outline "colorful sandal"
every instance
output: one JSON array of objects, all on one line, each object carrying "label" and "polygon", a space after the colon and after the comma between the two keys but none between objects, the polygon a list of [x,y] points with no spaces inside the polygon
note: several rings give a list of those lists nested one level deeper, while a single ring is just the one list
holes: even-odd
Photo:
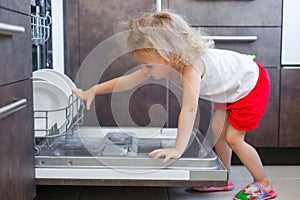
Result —
[{"label": "colorful sandal", "polygon": [[265,200],[275,198],[277,194],[276,193],[273,189],[271,192],[267,192],[261,185],[255,182],[252,183],[248,185],[237,193],[233,199],[236,200]]},{"label": "colorful sandal", "polygon": [[235,186],[233,185],[235,184],[230,183],[229,185],[225,186],[221,186],[219,187],[215,186],[199,187],[198,186],[192,187],[192,189],[197,191],[204,192],[208,192],[223,191],[229,191],[233,190]]}]

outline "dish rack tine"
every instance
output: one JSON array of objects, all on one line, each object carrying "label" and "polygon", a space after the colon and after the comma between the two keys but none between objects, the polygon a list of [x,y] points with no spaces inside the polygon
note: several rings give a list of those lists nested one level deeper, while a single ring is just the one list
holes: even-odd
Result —
[{"label": "dish rack tine", "polygon": [[[61,144],[61,143],[65,144],[67,141],[69,135],[73,135],[74,131],[75,130],[76,130],[78,126],[82,124],[83,120],[83,114],[84,106],[83,102],[79,99],[77,98],[75,94],[70,94],[68,104],[65,108],[53,110],[34,110],[34,120],[43,120],[45,125],[45,129],[36,129],[34,130],[35,134],[35,139],[39,138],[43,140],[42,144],[46,143],[45,144],[49,147],[53,147],[52,146],[57,143]],[[66,126],[64,128],[58,127],[57,123],[56,123],[49,128],[49,114],[52,112],[61,112],[64,111],[65,115],[65,121],[66,123],[62,126]],[[36,133],[41,133],[39,132],[46,133],[41,136]],[[64,138],[63,142],[57,138],[64,137]],[[35,140],[35,146],[39,146],[41,144],[37,144]],[[76,114],[73,112],[76,111]]]},{"label": "dish rack tine", "polygon": [[39,13],[35,14],[31,14],[31,24],[32,42],[35,46],[42,45],[46,42],[47,42],[50,36],[50,26],[52,23],[52,19],[50,15],[48,10],[45,15],[46,16],[43,16]]}]

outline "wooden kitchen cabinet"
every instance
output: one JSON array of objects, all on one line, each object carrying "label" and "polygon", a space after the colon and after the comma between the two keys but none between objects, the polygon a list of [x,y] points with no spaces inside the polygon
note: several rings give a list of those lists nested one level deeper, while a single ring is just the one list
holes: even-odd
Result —
[{"label": "wooden kitchen cabinet", "polygon": [[[155,4],[155,0],[147,1],[140,1],[132,0],[124,1],[114,0],[110,1],[96,0],[86,0],[80,1],[70,0],[65,2],[65,14],[66,24],[65,28],[66,68],[66,72],[74,81],[76,78],[76,83],[81,89],[86,89],[91,86],[87,84],[88,80],[84,80],[82,74],[77,74],[80,66],[84,62],[86,58],[93,49],[102,42],[117,34],[116,28],[121,21],[139,15],[144,12],[151,11]],[[117,114],[122,116],[122,109],[130,109],[131,119],[126,115],[118,125],[128,126],[132,125],[131,120],[135,123],[141,126],[147,125],[150,121],[149,114],[149,108],[154,104],[159,104],[165,106],[166,96],[166,89],[160,85],[150,84],[140,88],[132,94],[131,99],[125,99],[130,102],[128,107],[120,107],[121,111]],[[95,100],[95,106],[96,110],[92,110],[85,112],[84,125],[103,126],[114,126],[118,124],[114,119],[111,106],[111,94],[97,96]],[[96,84],[127,73],[133,68],[139,65],[139,64],[130,53],[118,56],[109,66],[105,66],[105,71],[101,77],[98,77]],[[89,62],[90,68],[96,72],[102,69],[96,70],[101,66],[97,64],[105,59],[101,53],[95,60]],[[107,52],[112,51],[109,47]],[[156,94],[155,98],[152,93]]]},{"label": "wooden kitchen cabinet", "polygon": [[280,106],[280,120],[279,143],[279,147],[300,147],[300,103],[300,81],[299,83],[300,77],[300,69],[294,68],[287,69],[283,68],[281,71]]},{"label": "wooden kitchen cabinet", "polygon": [[213,0],[209,1],[197,0],[169,0],[169,7],[172,11],[173,9],[178,13],[184,15],[192,27],[199,28],[208,36],[213,36],[215,38],[215,44],[217,48],[232,50],[247,54],[255,54],[259,62],[266,67],[276,67],[280,66],[281,28],[282,0],[246,1],[248,0],[234,1],[223,1]]},{"label": "wooden kitchen cabinet", "polygon": [[0,34],[0,47],[1,51],[0,55],[1,65],[0,82],[0,86],[12,82],[19,81],[27,79],[31,76],[32,71],[31,67],[27,67],[32,65],[31,60],[31,52],[31,43],[29,43],[31,40],[31,33],[30,16],[25,15],[21,14],[17,14],[8,10],[2,9],[0,7],[0,23],[3,23],[7,25],[12,25],[20,29],[24,28],[24,32],[8,34]]},{"label": "wooden kitchen cabinet", "polygon": [[[256,59],[259,63],[265,67],[276,67],[280,66],[280,53],[281,27],[206,27],[201,29],[208,35],[215,36],[224,36],[229,38],[225,40],[215,40],[215,44],[216,48],[233,50],[242,53],[247,54],[256,55]],[[250,39],[244,38],[238,38],[242,36],[250,36]],[[251,37],[256,37],[256,39],[251,40]]]},{"label": "wooden kitchen cabinet", "polygon": [[[35,195],[34,157],[33,130],[33,119],[32,96],[32,80],[27,80],[0,87],[0,92],[1,96],[0,101],[0,109],[4,109],[10,106],[13,108],[0,114],[0,168],[1,166],[0,175],[0,189],[1,199],[9,200],[12,199],[32,199]],[[8,114],[3,117],[6,112]]]},{"label": "wooden kitchen cabinet", "polygon": [[36,193],[35,184],[34,157],[33,106],[32,75],[31,38],[30,0],[0,0],[0,71],[0,141],[0,189],[1,199],[7,200],[16,199],[29,200],[34,198]]},{"label": "wooden kitchen cabinet", "polygon": [[247,54],[255,54],[259,62],[266,67],[279,67],[280,65],[281,32],[282,4],[282,0],[275,0],[253,1],[244,0],[238,1],[223,1],[213,0],[209,1],[201,0],[169,0],[168,8],[173,9],[178,13],[186,17],[186,19],[192,27],[201,29],[207,36],[211,36],[215,38],[215,44],[216,48],[227,49],[236,51]]},{"label": "wooden kitchen cabinet", "polygon": [[0,0],[0,7],[2,7],[8,10],[11,10],[22,13],[26,15],[28,15],[31,11],[30,12],[31,5],[30,0]]},{"label": "wooden kitchen cabinet", "polygon": [[278,143],[279,125],[278,120],[279,122],[279,100],[280,74],[280,69],[278,68],[266,68],[269,74],[271,82],[271,91],[267,108],[259,124],[259,128],[247,133],[246,137],[246,141],[256,147],[278,147]]},{"label": "wooden kitchen cabinet", "polygon": [[[215,48],[231,50],[246,54],[252,54],[256,55],[256,61],[263,65],[269,73],[271,81],[271,93],[267,109],[260,123],[259,128],[247,134],[246,139],[251,144],[256,147],[278,147],[279,121],[279,107],[280,67],[281,28],[282,0],[249,1],[245,0],[237,1],[223,1],[213,0],[209,1],[201,0],[196,1],[192,0],[169,0],[168,8],[175,11],[180,14],[184,15],[191,26],[197,29],[199,28],[208,36],[215,36]],[[200,123],[199,128],[202,132],[206,132],[208,128],[208,124],[211,119],[211,103],[206,101],[200,101]],[[170,116],[174,115],[171,108],[171,112]]]},{"label": "wooden kitchen cabinet", "polygon": [[176,11],[180,14],[185,15],[192,27],[193,26],[274,26],[281,26],[282,0],[265,0],[261,1],[257,0],[253,1],[245,0],[231,1],[209,0],[169,0],[169,8]]},{"label": "wooden kitchen cabinet", "polygon": [[[163,1],[163,7],[173,10],[180,14],[184,15],[189,23],[195,28],[201,27],[204,32],[211,36],[226,36],[233,37],[233,40],[216,40],[215,43],[216,48],[233,50],[242,53],[256,55],[256,60],[264,66],[269,72],[271,79],[271,86],[272,90],[267,110],[260,124],[260,128],[248,134],[247,139],[253,145],[259,147],[278,147],[279,114],[280,60],[281,14],[282,0],[252,1],[206,1],[200,0],[196,1],[192,0],[170,0],[168,1]],[[103,1],[99,0],[85,1],[68,0],[65,8],[66,12],[66,38],[67,60],[66,72],[73,79],[75,79],[80,65],[88,54],[96,45],[105,40],[114,34],[114,27],[120,19],[130,16],[135,16],[142,12],[151,10],[156,1],[147,2],[125,1],[118,4],[114,1]],[[161,104],[168,112],[168,120],[166,126],[171,127],[176,127],[180,106],[178,101],[172,92],[160,86],[154,85],[149,85],[140,88],[135,92],[130,100],[131,117],[138,124],[143,126],[149,124],[149,108],[154,104]],[[119,59],[114,60],[104,73],[103,77],[99,77],[99,82],[124,74],[133,66],[138,66],[137,62],[129,58],[129,55],[121,55]],[[97,118],[101,125],[116,125],[111,110],[111,95],[101,95],[96,98],[95,103]],[[200,100],[200,123],[199,127],[202,132],[206,132],[211,116],[211,103],[204,100]],[[85,117],[87,125],[99,125],[98,122],[92,121],[90,117],[92,111],[88,111]],[[240,40],[238,36],[254,36],[255,40]],[[124,120],[122,125],[126,125],[128,121]],[[102,16],[110,16],[108,20]],[[156,96],[151,96],[152,93],[156,93]],[[82,84],[86,80],[80,80]],[[92,64],[97,66],[97,62]]]}]

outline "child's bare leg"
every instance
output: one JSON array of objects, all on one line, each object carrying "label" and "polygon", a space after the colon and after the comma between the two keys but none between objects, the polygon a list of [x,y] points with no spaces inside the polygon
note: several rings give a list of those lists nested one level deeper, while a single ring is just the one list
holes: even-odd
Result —
[{"label": "child's bare leg", "polygon": [[244,138],[246,133],[245,131],[241,131],[236,129],[229,124],[228,125],[226,133],[226,138],[227,142],[230,147],[235,153],[251,174],[255,182],[257,182],[261,184],[268,192],[272,190],[272,187],[268,180],[264,171],[264,169],[262,163],[258,154],[254,148],[244,141]]},{"label": "child's bare leg", "polygon": [[[228,114],[226,111],[218,110],[216,110],[212,121],[212,129],[214,133],[214,137],[216,141],[216,143],[214,147],[216,153],[224,165],[228,170],[230,170],[231,162],[232,151],[228,145],[226,141],[226,132],[228,124],[228,119],[227,121]],[[232,182],[230,178],[229,177],[228,185]]]}]

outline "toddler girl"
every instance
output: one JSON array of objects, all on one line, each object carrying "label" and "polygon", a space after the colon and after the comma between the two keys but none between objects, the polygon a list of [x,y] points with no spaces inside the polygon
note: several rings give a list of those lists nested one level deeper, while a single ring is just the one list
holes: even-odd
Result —
[{"label": "toddler girl", "polygon": [[[204,38],[201,34],[189,26],[187,22],[179,15],[165,11],[159,12],[146,14],[140,18],[130,20],[125,23],[129,30],[128,37],[128,46],[133,52],[134,57],[141,63],[141,67],[132,73],[96,85],[85,91],[77,89],[73,91],[78,97],[86,102],[86,108],[89,110],[95,95],[128,90],[133,88],[150,78],[158,79],[168,78],[179,86],[183,88],[182,107],[178,119],[178,131],[174,148],[156,149],[148,154],[154,159],[163,158],[165,163],[170,159],[179,159],[184,152],[189,142],[197,111],[199,97],[214,102],[214,115],[212,121],[212,127],[216,140],[215,149],[216,153],[228,170],[230,169],[231,153],[235,153],[253,176],[254,181],[235,195],[234,199],[267,199],[274,198],[276,194],[267,178],[261,161],[255,149],[244,141],[245,133],[256,128],[266,108],[270,91],[270,82],[268,74],[264,68],[247,56],[233,51],[212,49],[213,42]],[[193,187],[193,189],[201,191],[231,190],[234,186],[229,178],[227,187]]]}]

